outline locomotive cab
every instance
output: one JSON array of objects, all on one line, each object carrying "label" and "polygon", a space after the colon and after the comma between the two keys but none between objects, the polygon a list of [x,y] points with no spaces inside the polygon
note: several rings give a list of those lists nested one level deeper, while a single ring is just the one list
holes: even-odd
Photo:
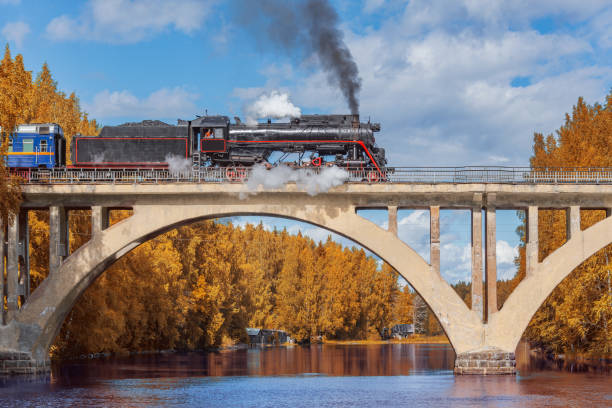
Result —
[{"label": "locomotive cab", "polygon": [[205,154],[212,153],[222,153],[227,151],[227,142],[229,135],[229,118],[226,116],[205,116],[196,119],[190,122],[190,135],[192,150],[193,154],[201,153]]}]

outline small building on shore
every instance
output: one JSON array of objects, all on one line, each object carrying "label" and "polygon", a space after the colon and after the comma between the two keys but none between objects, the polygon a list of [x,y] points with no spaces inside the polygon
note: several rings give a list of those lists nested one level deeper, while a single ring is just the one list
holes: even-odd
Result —
[{"label": "small building on shore", "polygon": [[270,345],[277,345],[289,342],[291,341],[291,339],[288,334],[288,333],[282,330],[267,329],[255,328],[247,328],[246,331],[249,338],[249,343],[255,345],[253,344]]},{"label": "small building on shore", "polygon": [[397,324],[389,328],[384,328],[383,330],[382,337],[385,339],[403,339],[415,334],[414,324]]}]

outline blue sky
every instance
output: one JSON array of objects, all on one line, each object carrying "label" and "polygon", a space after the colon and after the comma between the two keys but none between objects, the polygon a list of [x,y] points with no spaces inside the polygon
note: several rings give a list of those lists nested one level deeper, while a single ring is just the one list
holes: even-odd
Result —
[{"label": "blue sky", "polygon": [[[549,133],[557,129],[580,95],[590,102],[601,102],[612,87],[612,2],[608,0],[352,0],[333,0],[344,38],[359,68],[362,85],[360,96],[362,116],[383,124],[376,141],[387,150],[391,166],[528,165],[534,131]],[[0,0],[0,42],[10,44],[13,53],[23,53],[27,68],[37,72],[46,61],[62,91],[77,93],[85,110],[103,125],[146,119],[161,119],[170,122],[205,112],[244,116],[246,108],[262,94],[277,91],[289,94],[291,101],[305,113],[337,113],[349,110],[339,90],[329,84],[315,56],[285,55],[274,45],[260,40],[237,19],[239,2],[216,0]],[[442,259],[444,277],[454,281],[465,275],[465,249],[469,242],[469,233],[449,233],[448,260]],[[507,254],[516,247],[516,216],[503,214],[499,239],[508,245]],[[399,222],[419,224],[403,237],[419,246],[427,213],[407,213]],[[443,249],[445,224],[462,231],[468,231],[465,213],[443,213]],[[319,237],[327,232],[308,232]],[[290,229],[296,224],[283,221]]]}]

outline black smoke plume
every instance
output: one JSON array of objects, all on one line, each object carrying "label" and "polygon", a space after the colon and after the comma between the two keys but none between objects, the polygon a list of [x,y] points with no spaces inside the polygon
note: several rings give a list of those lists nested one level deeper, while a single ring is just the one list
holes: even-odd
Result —
[{"label": "black smoke plume", "polygon": [[237,2],[238,12],[242,25],[248,29],[267,46],[272,45],[279,47],[289,54],[296,54],[306,58],[315,53],[327,75],[329,83],[340,88],[353,114],[359,113],[359,103],[357,95],[361,87],[358,68],[349,49],[343,39],[343,34],[338,27],[339,21],[338,15],[334,9],[327,0],[262,0],[258,1],[248,0],[241,0]]}]

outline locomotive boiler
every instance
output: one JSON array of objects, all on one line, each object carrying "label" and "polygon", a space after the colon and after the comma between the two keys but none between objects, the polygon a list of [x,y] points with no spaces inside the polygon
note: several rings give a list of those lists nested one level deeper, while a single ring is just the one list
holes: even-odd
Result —
[{"label": "locomotive boiler", "polygon": [[193,167],[248,167],[258,163],[270,165],[286,162],[296,166],[323,166],[334,165],[351,169],[373,169],[379,174],[386,165],[385,150],[376,146],[374,133],[380,131],[379,123],[360,122],[358,115],[304,115],[289,122],[246,124],[236,117],[232,124],[227,116],[203,116],[190,121],[179,120],[177,125],[171,125],[158,121],[146,121],[115,126],[105,126],[98,137],[74,135],[71,146],[72,166],[79,167],[164,168],[168,166],[169,158],[178,157],[190,160]]}]

